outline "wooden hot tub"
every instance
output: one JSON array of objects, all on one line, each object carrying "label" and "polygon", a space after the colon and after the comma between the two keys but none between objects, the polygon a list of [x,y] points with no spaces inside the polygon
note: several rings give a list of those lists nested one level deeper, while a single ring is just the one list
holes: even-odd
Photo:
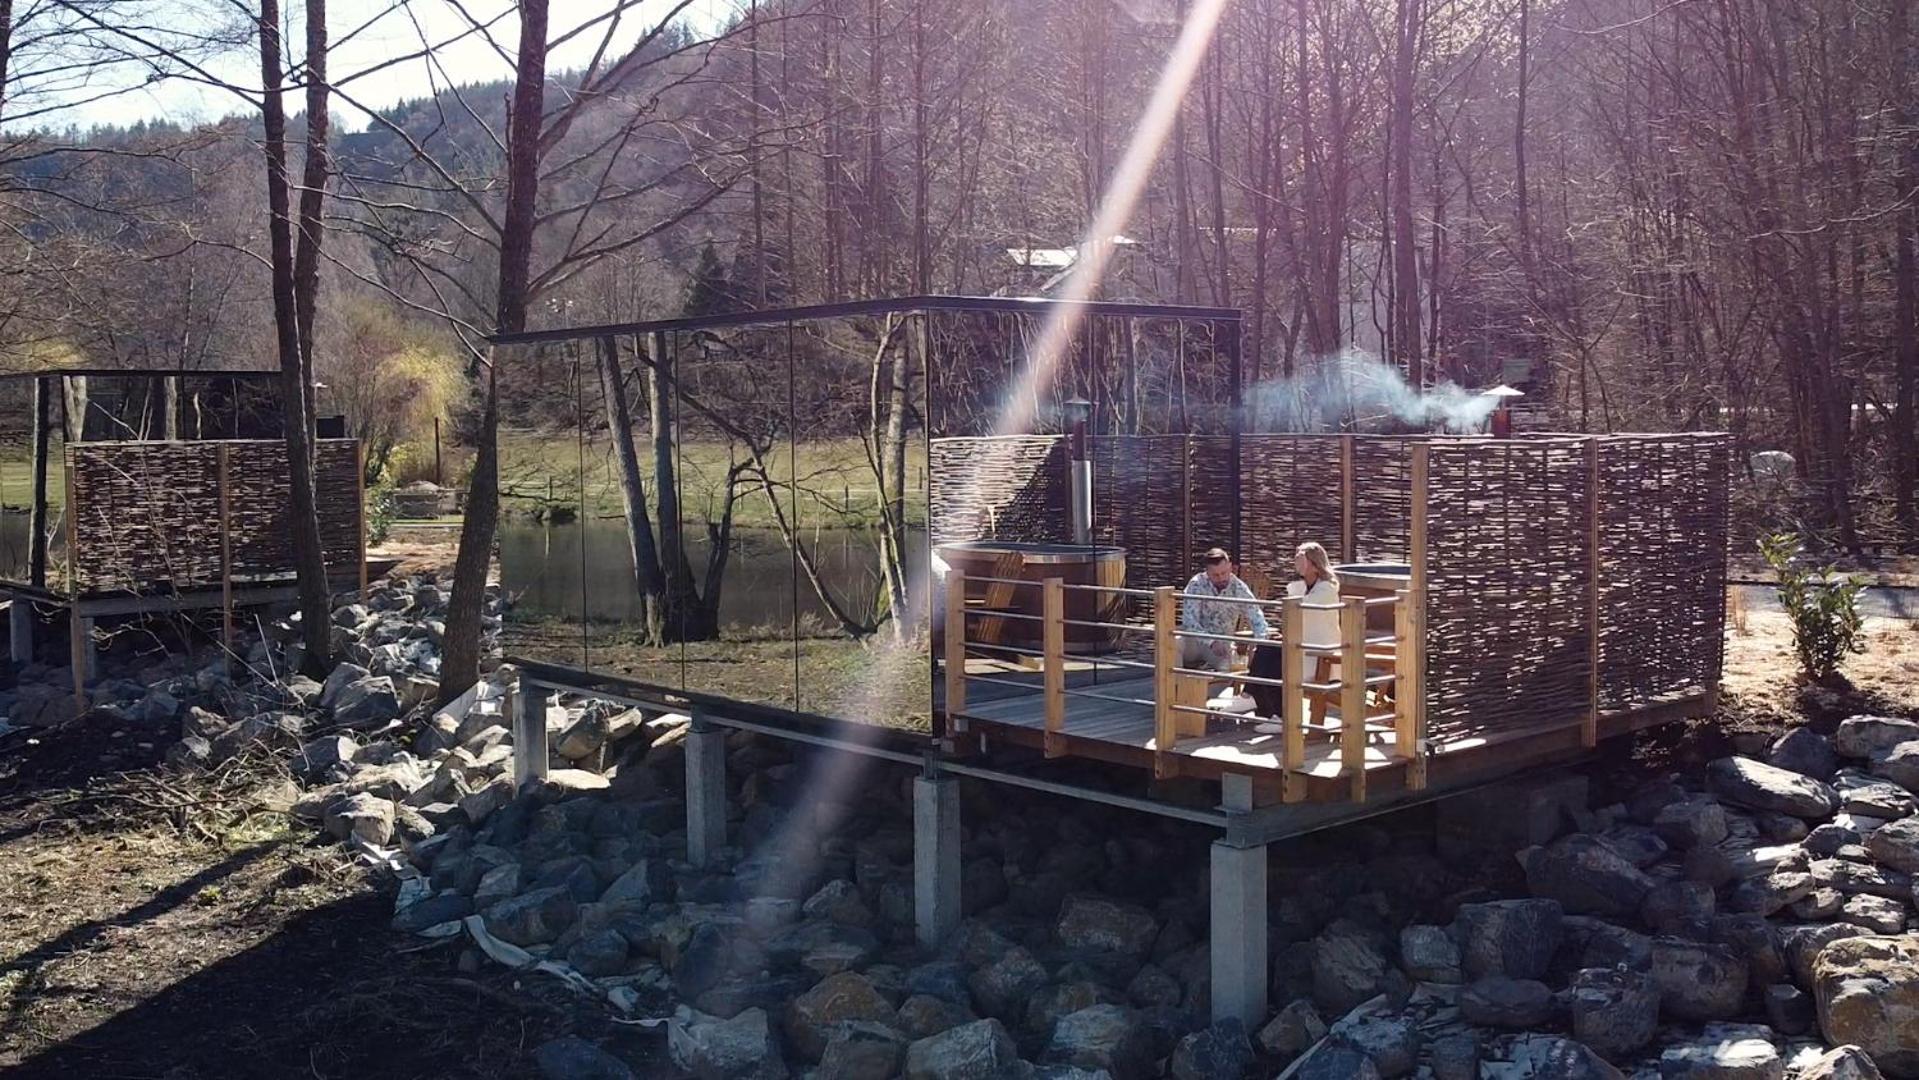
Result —
[{"label": "wooden hot tub", "polygon": [[[1340,593],[1342,597],[1359,596],[1369,598],[1388,597],[1411,586],[1411,568],[1409,563],[1356,563],[1352,564],[1335,564],[1333,568],[1338,575],[1341,583]],[[1369,606],[1367,616],[1368,632],[1372,634],[1395,632],[1395,607],[1388,605]]]},{"label": "wooden hot tub", "polygon": [[[951,570],[965,573],[969,579],[1011,577],[1038,583],[1057,576],[1068,585],[1098,585],[1118,588],[1125,584],[1125,549],[1118,547],[989,540],[972,540],[936,545],[935,554]],[[1038,651],[1042,645],[1042,627],[1036,619],[1042,612],[1042,589],[1033,587],[998,585],[986,580],[968,582],[966,593],[969,606],[1031,616],[1035,619],[974,619],[968,633],[1009,645]],[[1063,600],[1066,619],[1065,642],[1068,652],[1104,651],[1115,642],[1116,632],[1089,626],[1071,625],[1070,621],[1119,622],[1125,608],[1123,595],[1067,588]]]}]

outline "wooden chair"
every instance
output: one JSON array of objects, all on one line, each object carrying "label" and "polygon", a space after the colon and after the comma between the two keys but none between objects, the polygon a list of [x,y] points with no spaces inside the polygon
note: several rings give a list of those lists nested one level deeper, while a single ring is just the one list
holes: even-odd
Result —
[{"label": "wooden chair", "polygon": [[[996,580],[989,582],[983,596],[978,600],[968,599],[968,608],[990,613],[1011,611],[1016,607],[1016,586],[1005,582],[1021,578],[1024,564],[1023,557],[1018,551],[1002,552],[996,559],[990,576]],[[983,616],[978,620],[977,643],[984,645],[999,644],[1009,620]]]}]

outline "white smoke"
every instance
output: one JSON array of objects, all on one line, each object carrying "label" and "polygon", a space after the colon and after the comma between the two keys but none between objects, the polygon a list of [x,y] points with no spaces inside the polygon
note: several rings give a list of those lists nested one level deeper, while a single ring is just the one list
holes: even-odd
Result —
[{"label": "white smoke", "polygon": [[1308,363],[1296,375],[1265,380],[1251,388],[1246,395],[1247,431],[1311,432],[1343,429],[1349,421],[1354,429],[1365,431],[1396,425],[1461,433],[1481,431],[1499,400],[1445,381],[1423,390],[1410,385],[1399,369],[1361,350],[1347,349],[1333,356]]}]

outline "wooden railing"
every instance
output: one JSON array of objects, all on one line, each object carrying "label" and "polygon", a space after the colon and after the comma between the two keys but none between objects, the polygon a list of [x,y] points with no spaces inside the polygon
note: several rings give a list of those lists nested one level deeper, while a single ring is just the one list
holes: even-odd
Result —
[{"label": "wooden railing", "polygon": [[[1280,640],[1257,646],[1280,650],[1280,678],[1254,676],[1249,670],[1217,671],[1181,666],[1181,640],[1222,641],[1237,646],[1256,645],[1249,637],[1180,630],[1181,591],[1171,587],[1146,590],[1013,578],[970,576],[954,569],[946,577],[943,655],[945,710],[954,733],[965,733],[968,683],[1003,684],[1033,693],[1033,683],[1006,674],[967,671],[968,655],[1014,660],[1040,674],[1045,753],[1051,758],[1069,753],[1068,701],[1077,698],[1151,709],[1155,774],[1165,777],[1178,773],[1176,748],[1181,741],[1204,737],[1205,718],[1218,716],[1241,724],[1276,723],[1280,726],[1278,757],[1283,772],[1282,791],[1288,802],[1306,798],[1309,739],[1326,738],[1336,743],[1340,771],[1355,802],[1366,799],[1366,752],[1372,735],[1391,735],[1391,757],[1404,763],[1410,788],[1425,787],[1424,692],[1424,626],[1416,589],[1379,597],[1348,597],[1336,604],[1311,603],[1302,598],[1263,600],[1208,597],[1204,603],[1252,606],[1279,617]],[[1258,718],[1207,706],[1211,686],[1220,683],[1278,688],[1283,704],[1280,717]],[[1151,618],[1128,622],[1067,618],[1067,594],[1075,590],[1147,604]],[[1151,697],[1131,697],[1108,689],[1067,686],[1068,667],[1075,662],[1105,670],[1134,670],[1151,678]],[[1080,653],[1067,649],[1068,628],[1148,637],[1150,663],[1113,649]],[[1024,589],[1040,590],[1040,614],[994,608],[967,608],[968,583],[985,583],[1005,595]],[[1001,642],[998,621],[987,635],[972,629],[991,620],[1038,622],[1038,649]],[[1304,628],[1308,611],[1338,611],[1338,640],[1305,641]],[[1382,605],[1393,608],[1393,632],[1369,635],[1367,612]],[[1320,657],[1338,662],[1339,675],[1318,679],[1316,671]],[[1375,699],[1392,707],[1373,712]],[[1325,719],[1336,708],[1338,720]]]}]

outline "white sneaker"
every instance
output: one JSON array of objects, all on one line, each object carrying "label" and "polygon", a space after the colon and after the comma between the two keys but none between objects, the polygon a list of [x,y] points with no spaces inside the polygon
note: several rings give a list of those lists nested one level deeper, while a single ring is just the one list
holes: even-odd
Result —
[{"label": "white sneaker", "polygon": [[1256,707],[1254,700],[1248,695],[1226,693],[1214,698],[1208,703],[1208,707],[1217,711],[1243,715],[1253,712]]}]

